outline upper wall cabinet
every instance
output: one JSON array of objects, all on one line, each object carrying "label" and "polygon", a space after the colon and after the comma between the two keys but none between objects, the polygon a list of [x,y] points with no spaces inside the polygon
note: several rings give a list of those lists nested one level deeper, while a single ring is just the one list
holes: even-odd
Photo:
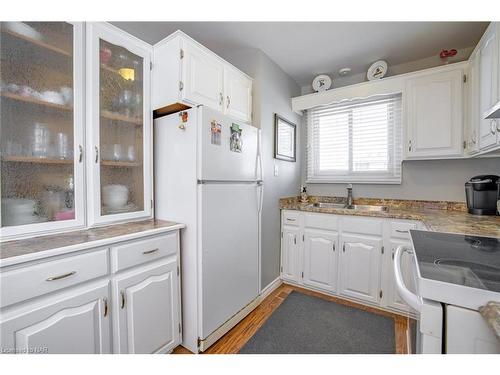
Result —
[{"label": "upper wall cabinet", "polygon": [[252,80],[235,69],[226,65],[224,68],[225,105],[224,112],[225,113],[233,117],[241,119],[249,122],[251,121],[252,105]]},{"label": "upper wall cabinet", "polygon": [[465,117],[464,132],[466,151],[467,155],[473,155],[479,152],[479,145],[478,124],[480,120],[479,111],[479,95],[475,94],[479,91],[479,55],[478,51],[474,51],[469,60],[469,66],[467,76],[467,90],[465,90],[467,115]]},{"label": "upper wall cabinet", "polygon": [[499,62],[498,53],[500,36],[497,35],[497,23],[491,23],[481,40],[477,48],[479,71],[479,85],[477,93],[479,97],[479,144],[480,150],[486,150],[496,145],[497,141],[497,136],[496,119],[484,119],[484,115],[498,100],[498,85],[497,78],[500,66]]},{"label": "upper wall cabinet", "polygon": [[183,53],[183,61],[182,78],[179,88],[182,99],[191,102],[204,105],[222,111],[224,102],[223,95],[224,75],[224,66],[218,59],[194,43],[186,40],[184,44]]},{"label": "upper wall cabinet", "polygon": [[83,64],[84,46],[82,23],[51,22],[1,22],[0,27],[0,51],[1,59],[0,80],[1,104],[0,119],[1,147],[1,225],[0,234],[2,239],[24,236],[30,233],[38,233],[65,229],[71,227],[81,227],[85,224],[84,197],[84,126],[83,122],[84,76]]},{"label": "upper wall cabinet", "polygon": [[178,31],[154,46],[153,81],[152,100],[155,117],[175,112],[198,105],[204,105],[227,114],[242,121],[251,122],[252,84],[252,79],[180,31]]},{"label": "upper wall cabinet", "polygon": [[150,68],[152,47],[106,23],[89,23],[87,27],[87,112],[88,191],[88,216],[90,224],[150,217],[152,212],[152,125],[152,120],[150,96]]},{"label": "upper wall cabinet", "polygon": [[463,103],[462,94],[463,72],[460,68],[452,70],[426,74],[407,80],[405,90],[405,103],[407,127],[405,150],[407,158],[414,159],[458,157],[462,156],[463,147],[462,143],[463,135]]}]

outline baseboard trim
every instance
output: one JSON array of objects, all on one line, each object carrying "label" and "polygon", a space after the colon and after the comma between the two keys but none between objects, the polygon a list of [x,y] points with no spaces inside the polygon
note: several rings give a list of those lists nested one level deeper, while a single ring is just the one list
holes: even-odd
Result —
[{"label": "baseboard trim", "polygon": [[264,288],[262,290],[259,297],[263,300],[264,299],[280,286],[283,282],[283,280],[279,277],[278,277],[270,283]]},{"label": "baseboard trim", "polygon": [[258,306],[262,303],[262,301],[281,285],[283,282],[280,277],[278,277],[264,288],[257,297],[215,331],[205,339],[200,341],[199,350],[200,352],[204,352],[206,350],[223,336],[243,319]]}]

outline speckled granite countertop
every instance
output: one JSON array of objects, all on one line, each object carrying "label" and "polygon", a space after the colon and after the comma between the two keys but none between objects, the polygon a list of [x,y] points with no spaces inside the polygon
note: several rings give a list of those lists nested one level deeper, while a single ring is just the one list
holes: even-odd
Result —
[{"label": "speckled granite countertop", "polygon": [[320,202],[341,203],[345,202],[345,198],[331,197],[310,197],[309,203],[300,203],[299,197],[280,198],[280,208],[283,209],[336,214],[343,215],[350,215],[400,219],[417,220],[423,222],[426,227],[430,230],[438,232],[458,233],[471,235],[495,237],[500,237],[500,216],[482,216],[467,214],[464,203],[458,202],[418,201],[404,200],[391,200],[364,198],[354,198],[354,204],[388,205],[390,209],[386,212],[368,211],[313,207],[311,203]]},{"label": "speckled granite countertop", "polygon": [[131,222],[62,233],[4,242],[0,243],[0,265],[4,266],[16,263],[37,259],[43,257],[57,255],[89,248],[108,245],[113,242],[124,241],[174,230],[184,228],[183,224],[172,222],[152,219],[143,221]]}]

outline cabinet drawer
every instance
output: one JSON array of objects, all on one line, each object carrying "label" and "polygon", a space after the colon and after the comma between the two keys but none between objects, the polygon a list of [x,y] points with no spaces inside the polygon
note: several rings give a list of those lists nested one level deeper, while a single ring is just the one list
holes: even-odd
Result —
[{"label": "cabinet drawer", "polygon": [[174,254],[176,254],[178,245],[177,232],[176,232],[163,236],[151,238],[144,240],[131,242],[123,245],[117,246],[111,248],[111,269],[113,273],[131,267]]},{"label": "cabinet drawer", "polygon": [[0,284],[1,306],[3,307],[61,289],[99,277],[104,276],[108,273],[108,249],[101,250],[47,262],[3,272],[0,274]]},{"label": "cabinet drawer", "polygon": [[342,217],[342,231],[344,232],[357,233],[371,235],[382,235],[383,231],[383,221],[378,219],[369,218],[353,217]]},{"label": "cabinet drawer", "polygon": [[410,235],[409,230],[412,229],[417,229],[417,224],[415,223],[403,222],[391,222],[391,235],[390,233],[391,238],[393,238],[410,239]]},{"label": "cabinet drawer", "polygon": [[293,225],[298,226],[299,224],[300,213],[296,211],[283,211],[283,224],[286,225]]},{"label": "cabinet drawer", "polygon": [[305,214],[305,227],[309,228],[313,228],[331,230],[338,230],[338,216],[333,215],[329,214]]}]

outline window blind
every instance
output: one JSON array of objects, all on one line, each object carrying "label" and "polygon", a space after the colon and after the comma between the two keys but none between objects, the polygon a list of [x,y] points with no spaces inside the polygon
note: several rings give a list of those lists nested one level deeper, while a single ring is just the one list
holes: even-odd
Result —
[{"label": "window blind", "polygon": [[314,108],[307,111],[307,183],[319,182],[394,183],[401,183],[402,143],[401,94],[390,95],[378,95],[363,99],[352,100]]}]

